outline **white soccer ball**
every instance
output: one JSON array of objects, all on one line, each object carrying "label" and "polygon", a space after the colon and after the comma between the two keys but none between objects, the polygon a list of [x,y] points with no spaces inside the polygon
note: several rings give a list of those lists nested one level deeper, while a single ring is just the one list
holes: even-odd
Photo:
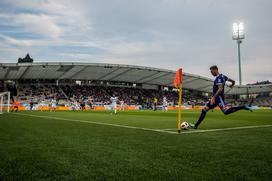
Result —
[{"label": "white soccer ball", "polygon": [[182,128],[180,129],[186,130],[190,127],[189,126],[188,122],[182,122],[180,126]]}]

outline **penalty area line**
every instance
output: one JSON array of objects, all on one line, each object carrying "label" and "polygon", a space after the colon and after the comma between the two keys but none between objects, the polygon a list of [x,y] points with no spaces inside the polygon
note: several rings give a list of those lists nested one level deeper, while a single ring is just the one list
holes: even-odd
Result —
[{"label": "penalty area line", "polygon": [[90,121],[74,119],[63,118],[57,117],[47,116],[33,115],[21,113],[12,113],[15,115],[21,115],[33,117],[49,119],[61,120],[73,122],[85,123],[99,125],[108,126],[124,128],[140,130],[156,132],[161,133],[175,134],[179,134],[179,133],[171,131],[156,129],[146,128],[131,126],[122,125],[118,124],[107,123],[99,122]]}]

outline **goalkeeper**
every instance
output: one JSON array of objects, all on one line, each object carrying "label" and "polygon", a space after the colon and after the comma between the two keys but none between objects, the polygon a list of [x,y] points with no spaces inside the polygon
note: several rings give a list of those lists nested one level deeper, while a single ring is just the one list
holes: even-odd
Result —
[{"label": "goalkeeper", "polygon": [[233,113],[240,110],[247,110],[252,111],[251,102],[249,105],[235,106],[228,105],[225,103],[224,96],[224,89],[226,81],[231,82],[231,88],[235,85],[235,81],[222,74],[219,73],[218,68],[216,65],[210,67],[211,74],[215,77],[213,88],[213,94],[211,98],[204,108],[203,108],[200,116],[197,122],[194,124],[191,123],[189,124],[191,128],[197,129],[198,127],[204,119],[208,111],[215,108],[215,107],[219,106],[222,112],[226,115]]}]

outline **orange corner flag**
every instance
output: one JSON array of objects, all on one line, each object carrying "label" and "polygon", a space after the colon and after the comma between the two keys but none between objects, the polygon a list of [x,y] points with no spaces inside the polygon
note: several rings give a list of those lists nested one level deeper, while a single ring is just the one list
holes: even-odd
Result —
[{"label": "orange corner flag", "polygon": [[179,88],[182,82],[183,77],[182,73],[182,69],[181,68],[177,70],[174,80],[174,86],[177,88]]},{"label": "orange corner flag", "polygon": [[182,69],[181,68],[177,70],[174,80],[174,86],[179,89],[179,94],[178,109],[178,131],[180,134],[181,130],[181,114],[182,98],[182,81],[183,77],[182,73]]}]

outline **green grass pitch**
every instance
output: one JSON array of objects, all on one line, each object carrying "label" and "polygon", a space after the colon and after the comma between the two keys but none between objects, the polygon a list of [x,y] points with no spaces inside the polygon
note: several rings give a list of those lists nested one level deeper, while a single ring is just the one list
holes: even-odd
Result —
[{"label": "green grass pitch", "polygon": [[[226,116],[219,111],[209,112],[200,129],[208,132],[193,132],[193,130],[181,131],[189,134],[177,134],[175,130],[177,126],[177,112],[165,112],[139,111],[121,112],[117,115],[112,115],[108,112],[97,112],[93,111],[79,112],[23,112],[4,114],[0,115],[0,180],[130,180],[217,180],[272,180],[272,110],[257,110],[253,112],[242,111]],[[182,117],[184,121],[193,122],[198,118],[200,111],[183,111]]]}]

